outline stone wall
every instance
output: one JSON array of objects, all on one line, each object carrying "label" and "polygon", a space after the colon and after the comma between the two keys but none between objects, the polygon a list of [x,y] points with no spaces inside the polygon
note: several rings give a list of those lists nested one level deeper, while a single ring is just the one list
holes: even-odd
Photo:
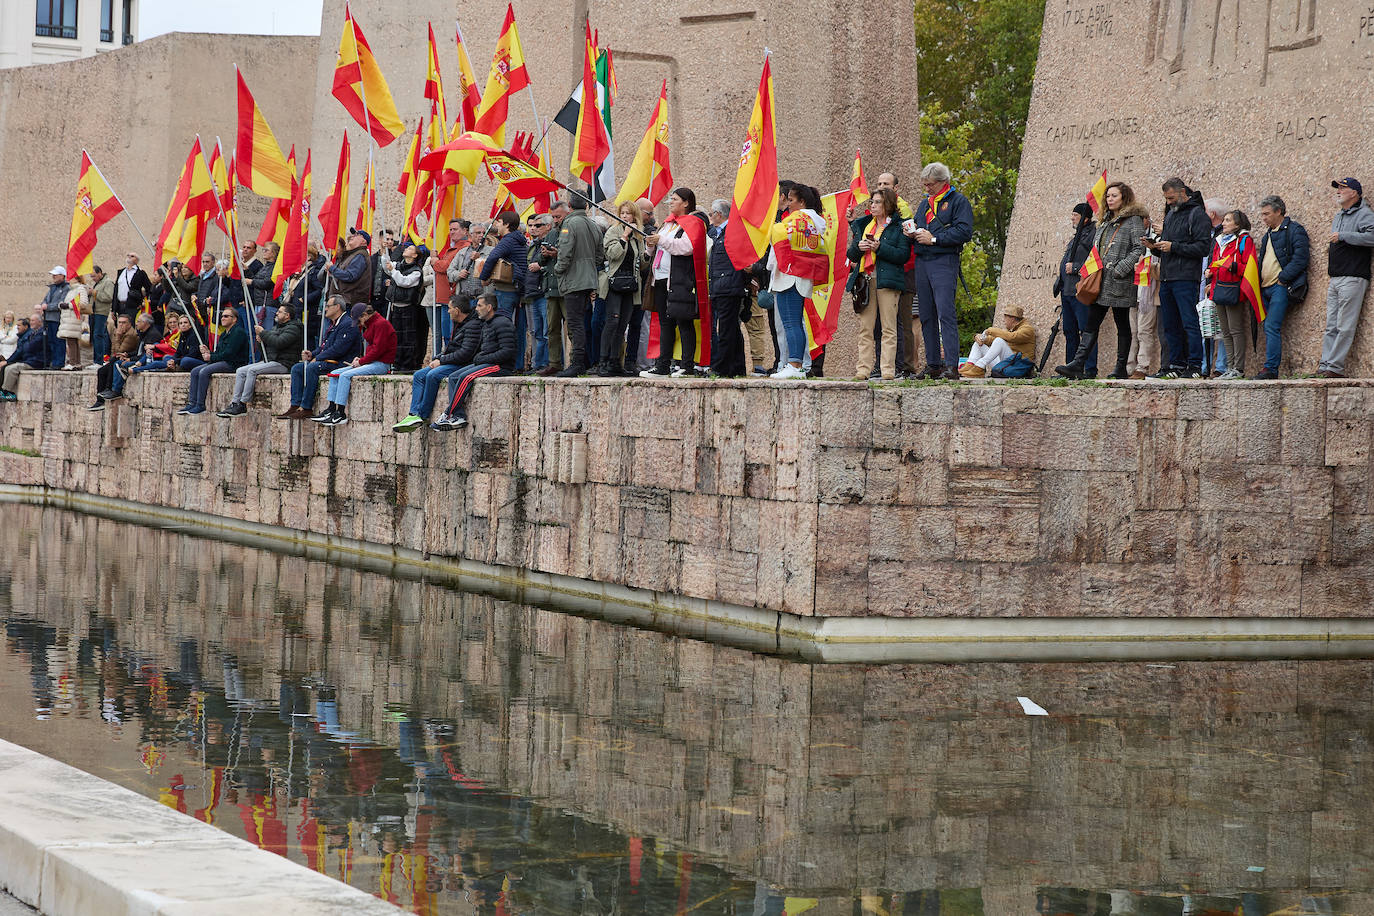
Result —
[{"label": "stone wall", "polygon": [[[388,427],[404,413],[410,387],[405,378],[362,379],[353,389],[349,424],[333,430],[270,419],[286,407],[286,380],[265,378],[247,418],[173,417],[185,394],[185,376],[140,377],[129,384],[130,399],[101,414],[86,411],[95,381],[90,373],[25,373],[18,402],[0,405],[4,445],[41,452],[42,460],[0,453],[3,479],[125,498],[456,557],[809,616],[980,617],[1368,617],[1374,580],[1367,549],[1374,540],[1373,388],[1353,382],[1207,385],[868,387],[857,383],[553,382],[523,378],[482,382],[475,390],[467,432],[393,435]],[[210,405],[223,405],[231,379],[221,376],[212,387]]]},{"label": "stone wall", "polygon": [[[1177,174],[1208,197],[1247,212],[1260,238],[1259,200],[1272,193],[1284,197],[1291,215],[1306,226],[1312,238],[1311,292],[1306,305],[1291,313],[1285,325],[1284,375],[1316,371],[1325,321],[1327,239],[1336,205],[1331,180],[1354,175],[1370,187],[1369,161],[1374,154],[1365,95],[1374,49],[1368,4],[1311,0],[1130,0],[1055,0],[1046,4],[1043,34],[1002,278],[1001,298],[1023,305],[1038,328],[1048,330],[1057,301],[1049,295],[1058,264],[1070,236],[1069,214],[1101,172],[1130,184],[1157,221],[1163,216],[1162,181]],[[1374,372],[1374,336],[1362,332],[1351,355],[1350,375]],[[1101,345],[1103,373],[1111,367],[1115,332],[1108,320]]]}]

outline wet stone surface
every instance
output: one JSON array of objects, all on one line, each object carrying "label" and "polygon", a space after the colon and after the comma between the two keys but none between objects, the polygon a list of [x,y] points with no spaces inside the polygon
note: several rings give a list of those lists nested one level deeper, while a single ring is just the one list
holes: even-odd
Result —
[{"label": "wet stone surface", "polygon": [[[901,914],[905,916],[1030,913],[1100,915],[1374,913],[1374,662],[1337,662],[819,667],[616,626],[425,583],[53,510],[6,506],[0,541],[0,737],[48,754],[420,914]],[[1017,697],[1029,697],[1050,715],[1026,716]]]}]

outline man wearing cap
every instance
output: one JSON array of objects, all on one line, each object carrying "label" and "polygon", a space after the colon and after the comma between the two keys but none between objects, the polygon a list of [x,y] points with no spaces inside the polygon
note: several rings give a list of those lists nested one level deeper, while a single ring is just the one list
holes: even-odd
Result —
[{"label": "man wearing cap", "polygon": [[151,288],[149,276],[139,266],[139,257],[134,253],[129,251],[126,255],[126,264],[116,277],[116,290],[112,309],[115,314],[127,314],[133,321],[133,316],[138,312]]},{"label": "man wearing cap", "polygon": [[359,303],[365,303],[371,301],[373,285],[372,264],[368,251],[371,244],[371,235],[368,231],[352,229],[345,244],[346,250],[338,263],[327,269],[335,282],[337,292],[349,306]]},{"label": "man wearing cap", "polygon": [[1034,328],[1024,317],[1024,312],[1021,306],[1013,304],[1005,307],[1001,312],[1006,329],[994,326],[977,335],[968,359],[959,368],[959,374],[966,378],[980,378],[988,375],[994,366],[1018,354],[1034,363],[1036,356],[1037,334]]},{"label": "man wearing cap", "polygon": [[58,339],[57,332],[60,325],[61,307],[70,288],[66,276],[66,268],[59,265],[50,269],[50,283],[43,299],[36,308],[42,311],[46,343],[45,354],[47,368],[61,368],[65,361],[65,345]]},{"label": "man wearing cap", "polygon": [[1374,247],[1374,213],[1363,203],[1361,183],[1354,178],[1343,178],[1332,182],[1340,209],[1333,219],[1328,252],[1328,271],[1330,279],[1328,288],[1327,319],[1318,374],[1322,378],[1344,378],[1347,358],[1352,344],[1364,298],[1370,284],[1371,272],[1371,251]]},{"label": "man wearing cap", "polygon": [[357,322],[369,305],[366,300],[355,303],[348,312],[348,305],[342,295],[334,294],[326,301],[325,318],[328,323],[321,345],[313,351],[308,347],[301,352],[301,361],[290,368],[290,408],[276,419],[302,420],[311,418],[320,376],[341,368],[362,354],[363,340]]}]

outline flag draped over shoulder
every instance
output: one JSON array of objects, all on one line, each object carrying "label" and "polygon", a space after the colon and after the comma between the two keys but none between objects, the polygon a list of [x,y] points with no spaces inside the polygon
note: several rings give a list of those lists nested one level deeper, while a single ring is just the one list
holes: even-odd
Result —
[{"label": "flag draped over shoulder", "polygon": [[323,232],[325,248],[332,250],[347,233],[347,224],[346,209],[348,204],[351,163],[351,147],[346,130],[343,137],[334,183],[331,192],[326,198],[319,211],[318,216]]},{"label": "flag draped over shoulder", "polygon": [[[705,222],[698,216],[690,214],[680,219],[671,216],[665,221],[664,228],[674,224],[680,226],[691,245],[699,313],[694,322],[697,343],[694,358],[695,364],[700,366],[709,365],[711,358],[711,340],[713,325],[707,277],[708,243]],[[652,311],[650,315],[650,333],[647,345],[646,356],[651,359],[659,358],[661,343],[661,330],[658,311]],[[673,358],[682,359],[680,337],[675,345]]]},{"label": "flag draped over shoulder", "polygon": [[[843,296],[850,273],[850,266],[847,256],[849,241],[849,223],[843,216],[857,197],[851,188],[822,197],[822,216],[826,222],[822,250],[829,264],[829,281],[815,286],[810,297],[804,301],[804,313],[809,349],[813,356],[818,355],[819,349],[832,341],[837,328]],[[856,154],[855,168],[857,181],[863,183],[861,164]],[[866,185],[862,193],[867,196]]]},{"label": "flag draped over shoulder", "polygon": [[342,31],[334,75],[332,93],[350,114],[373,138],[381,146],[385,146],[397,139],[405,129],[387,83],[365,37],[346,5],[344,26]]},{"label": "flag draped over shoulder", "polygon": [[237,138],[235,160],[238,183],[256,194],[270,198],[290,198],[293,175],[271,129],[246,84],[240,72],[236,69],[238,96]]},{"label": "flag draped over shoulder", "polygon": [[474,132],[492,137],[498,146],[504,144],[510,97],[529,86],[529,80],[512,6],[509,4],[493,57],[484,91],[476,112]]},{"label": "flag draped over shoulder", "polygon": [[773,83],[769,58],[765,57],[759,88],[741,151],[739,168],[734,188],[731,216],[724,237],[727,252],[735,269],[746,269],[760,259],[767,245],[776,212],[778,189]]},{"label": "flag draped over shoulder", "polygon": [[70,232],[67,259],[67,277],[74,279],[93,270],[93,251],[97,243],[97,233],[102,226],[123,211],[123,206],[91,160],[87,152],[83,150]]},{"label": "flag draped over shoulder", "polygon": [[615,200],[617,204],[646,197],[656,206],[670,191],[673,185],[668,141],[669,129],[667,98],[667,83],[665,78],[662,84],[659,98],[626,177]]},{"label": "flag draped over shoulder", "polygon": [[1249,235],[1241,235],[1238,245],[1238,251],[1241,298],[1250,305],[1257,321],[1262,323],[1267,315],[1262,296],[1258,254],[1256,244]]}]

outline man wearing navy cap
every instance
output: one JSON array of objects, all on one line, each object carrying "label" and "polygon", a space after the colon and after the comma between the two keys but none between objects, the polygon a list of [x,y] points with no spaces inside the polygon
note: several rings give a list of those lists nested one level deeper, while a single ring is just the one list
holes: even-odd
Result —
[{"label": "man wearing navy cap", "polygon": [[1344,378],[1347,358],[1354,338],[1363,301],[1370,284],[1371,272],[1371,254],[1374,249],[1374,213],[1363,203],[1361,183],[1354,178],[1342,178],[1332,182],[1340,209],[1333,219],[1328,255],[1328,272],[1330,277],[1327,304],[1327,320],[1318,375],[1322,378]]}]

